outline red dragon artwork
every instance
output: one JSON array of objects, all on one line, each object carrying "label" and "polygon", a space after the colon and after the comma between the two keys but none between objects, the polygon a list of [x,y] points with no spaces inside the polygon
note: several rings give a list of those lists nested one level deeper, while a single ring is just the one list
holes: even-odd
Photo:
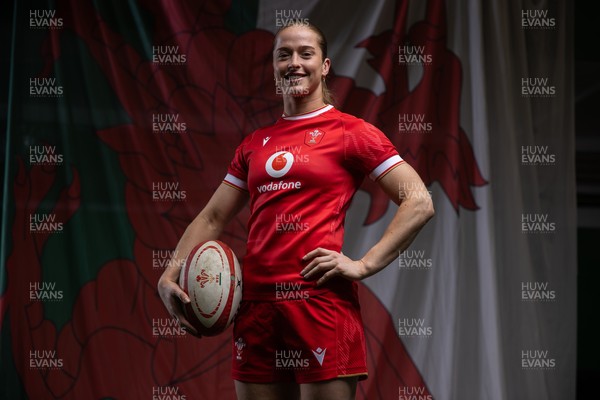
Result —
[{"label": "red dragon artwork", "polygon": [[[154,250],[172,251],[184,230],[221,181],[236,147],[246,134],[275,120],[281,112],[281,101],[275,93],[271,63],[272,33],[256,29],[237,36],[224,27],[224,17],[230,2],[138,0],[138,5],[155,18],[150,41],[153,45],[175,46],[186,56],[184,65],[159,65],[138,52],[102,19],[91,1],[56,0],[56,10],[65,23],[62,29],[50,30],[42,52],[45,63],[39,77],[51,76],[54,62],[61,57],[60,37],[66,30],[77,36],[100,68],[130,119],[129,123],[98,130],[97,137],[117,153],[126,181],[124,204],[135,235],[133,260],[115,259],[105,264],[95,279],[80,288],[70,321],[59,330],[45,317],[43,304],[27,297],[29,282],[42,280],[42,256],[49,233],[33,235],[28,230],[28,220],[52,187],[56,170],[52,167],[19,165],[13,189],[16,206],[12,234],[13,248],[7,261],[7,287],[0,300],[1,321],[10,321],[10,328],[15,368],[30,399],[149,399],[168,392],[189,399],[235,399],[230,373],[232,344],[230,331],[218,336],[198,339],[183,335],[176,337],[152,335],[152,319],[169,317],[156,292],[156,283],[162,271],[152,267]],[[446,14],[443,0],[429,0],[425,19],[406,29],[408,1],[397,1],[394,28],[356,44],[371,53],[370,65],[383,79],[387,90],[377,97],[371,90],[357,87],[351,77],[335,76],[330,80],[341,110],[364,118],[382,129],[397,147],[402,157],[415,167],[427,185],[437,182],[457,212],[461,208],[477,210],[471,187],[485,185],[470,144],[459,123],[461,76],[460,60],[446,48]],[[424,396],[429,394],[426,383],[400,341],[389,313],[370,290],[361,284],[361,301],[367,338],[369,379],[359,384],[358,399],[397,399],[399,386],[422,388]],[[431,64],[423,67],[423,77],[414,90],[409,91],[407,67],[397,62],[398,46],[407,42],[424,47],[432,57]],[[80,177],[74,169],[72,183],[64,187],[53,208],[58,220],[66,224],[80,207]],[[398,114],[421,113],[434,125],[427,135],[399,135]],[[245,250],[247,208],[229,226],[222,237],[240,257]],[[151,126],[155,114],[173,114],[186,123],[185,134],[156,134]],[[366,224],[379,220],[387,209],[388,199],[373,185],[365,184],[363,188],[372,197]],[[156,201],[152,194],[154,182],[176,182],[187,198]],[[29,353],[44,350],[60,361],[60,368],[30,368]]]}]

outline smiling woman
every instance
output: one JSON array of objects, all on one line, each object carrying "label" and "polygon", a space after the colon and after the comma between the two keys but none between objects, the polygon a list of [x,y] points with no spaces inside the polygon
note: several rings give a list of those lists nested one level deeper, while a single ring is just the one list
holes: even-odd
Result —
[{"label": "smiling woman", "polygon": [[[305,96],[311,94],[309,83],[315,84],[314,79],[320,79],[321,91],[321,101],[325,104],[333,104],[332,96],[326,84],[326,79],[331,62],[327,57],[327,42],[324,35],[318,27],[304,22],[285,26],[279,29],[275,36],[274,47],[274,65],[275,79],[278,95]],[[313,91],[315,97],[319,97],[319,93]],[[314,82],[309,82],[311,77]],[[300,59],[304,62],[299,64]]]},{"label": "smiling woman", "polygon": [[[223,182],[205,207],[185,231],[174,254],[187,254],[196,243],[207,240],[216,240],[224,228],[249,199],[250,205],[247,248],[242,262],[244,282],[242,300],[234,326],[232,375],[239,399],[318,399],[349,400],[355,398],[357,381],[367,378],[366,346],[358,299],[356,282],[376,273],[391,263],[413,240],[421,228],[434,215],[431,199],[420,177],[401,157],[383,132],[363,120],[333,108],[325,82],[331,66],[325,38],[319,29],[303,21],[280,29],[275,36],[273,48],[273,64],[277,91],[283,98],[283,115],[274,124],[252,132],[239,145]],[[378,183],[393,202],[399,205],[395,216],[381,239],[360,260],[353,260],[341,253],[343,243],[345,216],[354,195],[366,176]],[[198,334],[181,311],[181,302],[187,305],[191,301],[176,283],[182,259],[173,259],[159,282],[159,292],[168,310],[191,334]]]}]

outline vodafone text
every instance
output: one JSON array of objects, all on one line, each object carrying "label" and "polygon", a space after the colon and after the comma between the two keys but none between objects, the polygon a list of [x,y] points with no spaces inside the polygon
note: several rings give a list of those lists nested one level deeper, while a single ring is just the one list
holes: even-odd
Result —
[{"label": "vodafone text", "polygon": [[298,181],[294,182],[281,181],[277,182],[272,181],[268,184],[262,185],[257,187],[258,193],[264,193],[273,191],[286,190],[301,189],[301,182]]}]

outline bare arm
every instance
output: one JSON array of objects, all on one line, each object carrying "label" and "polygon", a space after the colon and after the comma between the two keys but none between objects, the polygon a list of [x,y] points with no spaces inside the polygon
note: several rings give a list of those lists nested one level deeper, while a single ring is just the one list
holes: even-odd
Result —
[{"label": "bare arm", "polygon": [[339,275],[351,280],[360,280],[377,273],[388,265],[403,251],[410,245],[426,222],[434,215],[433,205],[427,189],[414,169],[406,163],[402,163],[379,180],[379,184],[392,200],[399,206],[393,219],[388,226],[382,237],[360,260],[354,261],[340,253],[322,248],[318,248],[308,253],[303,259],[312,261],[300,272],[306,279],[320,277],[316,284],[322,284],[334,276]]},{"label": "bare arm", "polygon": [[181,303],[189,303],[190,299],[178,284],[180,271],[186,257],[196,244],[202,241],[217,239],[225,227],[247,202],[248,194],[222,183],[217,189],[205,207],[188,226],[180,239],[170,262],[158,281],[158,292],[170,315],[177,319],[184,328],[191,333],[197,335],[196,331],[189,323],[183,313]]}]

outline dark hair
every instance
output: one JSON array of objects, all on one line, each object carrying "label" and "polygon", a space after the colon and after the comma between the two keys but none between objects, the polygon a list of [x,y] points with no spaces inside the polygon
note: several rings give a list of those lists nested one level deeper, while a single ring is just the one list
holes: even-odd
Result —
[{"label": "dark hair", "polygon": [[[275,34],[274,43],[279,33],[286,29],[290,27],[295,26],[305,27],[311,30],[317,34],[319,47],[322,53],[322,58],[324,61],[327,56],[327,41],[325,36],[323,32],[315,25],[310,23],[306,20],[294,20],[285,25],[278,29]],[[332,93],[328,87],[327,88],[326,80],[325,77],[322,81],[322,92],[323,100],[325,104],[334,104]]]}]

